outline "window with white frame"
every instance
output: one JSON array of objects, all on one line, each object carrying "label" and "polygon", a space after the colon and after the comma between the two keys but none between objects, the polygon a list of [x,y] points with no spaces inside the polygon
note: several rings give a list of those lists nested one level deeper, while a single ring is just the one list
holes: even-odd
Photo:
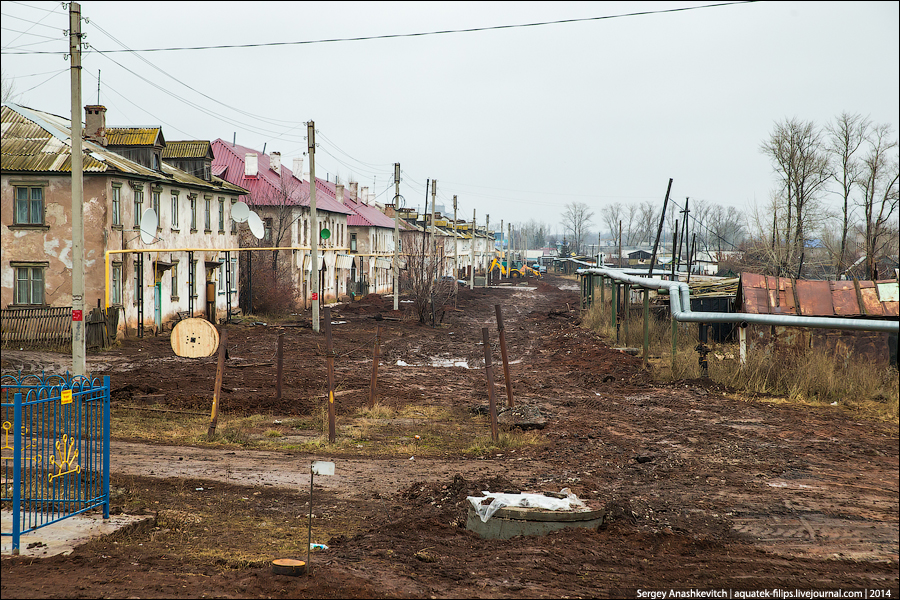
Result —
[{"label": "window with white frame", "polygon": [[238,261],[237,257],[232,257],[230,261],[230,267],[231,271],[230,276],[230,288],[232,292],[237,292],[237,269]]},{"label": "window with white frame", "polygon": [[205,221],[204,219],[205,229],[204,227],[205,232],[211,232],[211,198],[206,196],[204,200],[205,208]]},{"label": "window with white frame", "polygon": [[197,199],[195,195],[189,196],[190,202],[190,208],[191,214],[190,227],[192,232],[197,231]]},{"label": "window with white frame", "polygon": [[220,234],[225,232],[225,199],[222,197],[218,197],[218,210],[219,226],[218,230]]},{"label": "window with white frame", "polygon": [[43,187],[37,186],[32,187],[26,186],[16,186],[15,225],[44,225],[44,200]]},{"label": "window with white frame", "polygon": [[152,200],[152,207],[156,215],[159,224],[161,224],[160,202],[161,200],[161,188],[157,188],[152,190],[151,194]]},{"label": "window with white frame", "polygon": [[15,286],[15,303],[19,305],[44,305],[44,265],[22,265],[15,267],[15,273],[16,277]]},{"label": "window with white frame", "polygon": [[171,197],[171,225],[172,229],[177,229],[179,226],[179,221],[178,217],[179,211],[179,194],[177,190],[173,190]]}]

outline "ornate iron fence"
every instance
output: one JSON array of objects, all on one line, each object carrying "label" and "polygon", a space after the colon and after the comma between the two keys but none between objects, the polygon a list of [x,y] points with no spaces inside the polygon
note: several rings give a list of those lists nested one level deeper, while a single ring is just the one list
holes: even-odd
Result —
[{"label": "ornate iron fence", "polygon": [[18,555],[21,535],[95,508],[102,508],[104,518],[109,518],[110,377],[101,379],[73,378],[67,376],[3,375],[0,379],[0,416],[2,416],[0,482],[2,486],[2,509],[12,513],[12,530],[2,530],[2,536],[12,536],[12,552]]}]

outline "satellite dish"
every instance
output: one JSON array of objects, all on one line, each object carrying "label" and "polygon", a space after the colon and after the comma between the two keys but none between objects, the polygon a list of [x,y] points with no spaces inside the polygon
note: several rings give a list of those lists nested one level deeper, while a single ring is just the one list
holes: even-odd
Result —
[{"label": "satellite dish", "polygon": [[258,239],[262,239],[265,233],[264,228],[264,224],[256,212],[249,211],[247,222],[252,234]]},{"label": "satellite dish", "polygon": [[157,241],[156,232],[158,225],[158,216],[153,208],[148,208],[141,214],[140,235],[141,241],[145,244],[151,244]]},{"label": "satellite dish", "polygon": [[231,216],[234,221],[238,223],[245,223],[249,219],[250,211],[246,203],[239,201],[232,206]]},{"label": "satellite dish", "polygon": [[320,234],[321,238],[326,240],[330,238],[331,234],[330,230],[326,228],[325,228],[321,230]]},{"label": "satellite dish", "polygon": [[192,358],[209,357],[216,353],[219,345],[219,334],[215,327],[207,320],[198,318],[189,318],[181,321],[174,327],[170,335],[171,345],[176,355],[182,357]]}]

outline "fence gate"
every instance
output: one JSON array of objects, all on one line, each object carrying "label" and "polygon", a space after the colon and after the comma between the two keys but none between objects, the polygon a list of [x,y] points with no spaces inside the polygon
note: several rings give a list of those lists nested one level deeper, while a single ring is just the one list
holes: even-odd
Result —
[{"label": "fence gate", "polygon": [[2,487],[2,510],[12,514],[11,531],[4,526],[2,536],[12,536],[12,554],[19,554],[20,535],[102,506],[103,518],[109,518],[110,377],[91,379],[65,376],[5,375],[0,379],[2,390],[2,430],[0,434],[2,457],[0,480]]}]

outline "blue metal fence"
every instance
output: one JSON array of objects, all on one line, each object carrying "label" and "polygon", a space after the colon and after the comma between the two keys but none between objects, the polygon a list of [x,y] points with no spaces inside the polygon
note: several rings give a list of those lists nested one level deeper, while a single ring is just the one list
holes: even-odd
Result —
[{"label": "blue metal fence", "polygon": [[2,508],[12,512],[12,531],[2,531],[2,536],[12,536],[13,553],[18,554],[21,535],[95,508],[102,507],[104,518],[109,518],[110,377],[92,379],[66,376],[4,375],[0,377],[2,418],[0,484],[2,488]]}]

